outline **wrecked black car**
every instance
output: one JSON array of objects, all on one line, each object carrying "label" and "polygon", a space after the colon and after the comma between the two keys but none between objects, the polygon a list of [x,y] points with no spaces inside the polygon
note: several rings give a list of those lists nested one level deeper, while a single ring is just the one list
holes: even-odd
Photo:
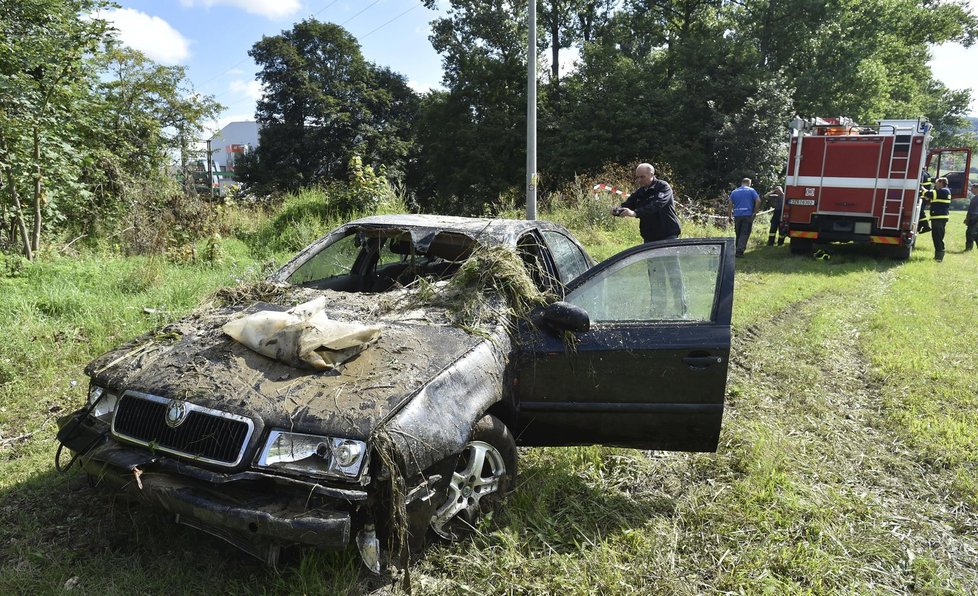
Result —
[{"label": "wrecked black car", "polygon": [[547,222],[391,214],[355,220],[320,238],[260,285],[223,289],[193,314],[99,357],[85,368],[91,379],[86,406],[59,421],[59,469],[77,463],[95,481],[173,514],[178,522],[215,535],[274,565],[283,547],[301,545],[340,550],[356,543],[366,565],[377,572],[383,557],[397,558],[435,535],[451,540],[464,535],[495,500],[514,487],[518,445],[550,446],[600,444],[655,450],[715,451],[721,424],[729,352],[734,263],[731,238],[677,240],[639,245],[597,265],[565,228]]}]

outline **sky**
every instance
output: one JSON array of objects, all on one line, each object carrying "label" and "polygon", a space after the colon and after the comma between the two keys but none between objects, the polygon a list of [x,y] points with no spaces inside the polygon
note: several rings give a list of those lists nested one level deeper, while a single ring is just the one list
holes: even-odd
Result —
[{"label": "sky", "polygon": [[369,61],[404,75],[413,89],[420,92],[440,87],[442,72],[441,59],[429,42],[430,23],[439,14],[425,8],[419,0],[115,0],[120,8],[99,14],[114,24],[122,43],[140,51],[161,65],[182,65],[195,91],[212,96],[226,108],[209,129],[218,130],[228,122],[255,119],[255,103],[262,90],[256,76],[258,68],[247,52],[264,36],[274,36],[292,28],[297,22],[312,17],[320,21],[338,23],[359,41],[363,55]]},{"label": "sky", "polygon": [[[100,14],[117,28],[122,42],[164,65],[183,65],[196,92],[213,96],[226,108],[209,129],[218,130],[229,121],[254,120],[255,102],[261,91],[256,75],[258,69],[246,52],[264,36],[278,35],[306,17],[339,24],[357,38],[365,59],[405,75],[411,87],[420,92],[440,87],[442,73],[441,59],[429,42],[430,23],[439,14],[425,8],[419,0],[115,0],[121,8]],[[978,116],[978,46],[966,49],[956,43],[932,48],[931,67],[936,77],[953,89],[970,88],[974,99],[969,114]],[[978,0],[970,0],[972,11],[978,12]]]},{"label": "sky", "polygon": [[[973,117],[978,117],[978,65],[978,43],[970,48],[965,48],[959,44],[945,44],[932,48],[932,59],[930,63],[934,77],[940,80],[950,89],[971,89],[972,103],[968,113]],[[968,0],[972,14],[978,13],[978,0]]]}]

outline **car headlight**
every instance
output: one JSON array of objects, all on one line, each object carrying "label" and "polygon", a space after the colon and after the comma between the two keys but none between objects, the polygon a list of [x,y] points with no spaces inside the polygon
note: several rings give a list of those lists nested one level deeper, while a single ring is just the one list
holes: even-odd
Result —
[{"label": "car headlight", "polygon": [[257,463],[258,467],[294,472],[315,476],[327,476],[354,479],[359,476],[366,453],[366,443],[357,440],[322,436],[273,430],[259,456]]},{"label": "car headlight", "polygon": [[90,413],[94,418],[104,422],[110,422],[118,401],[118,394],[91,382],[89,389],[88,400],[88,406],[91,408]]}]

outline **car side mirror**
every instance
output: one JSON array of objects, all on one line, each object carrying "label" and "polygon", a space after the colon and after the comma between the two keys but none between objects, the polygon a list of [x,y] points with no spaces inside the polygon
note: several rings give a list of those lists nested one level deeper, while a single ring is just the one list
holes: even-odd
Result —
[{"label": "car side mirror", "polygon": [[576,305],[562,301],[558,301],[549,305],[536,313],[533,319],[535,324],[540,324],[560,332],[568,331],[575,332],[587,332],[590,328],[590,319],[587,311]]}]

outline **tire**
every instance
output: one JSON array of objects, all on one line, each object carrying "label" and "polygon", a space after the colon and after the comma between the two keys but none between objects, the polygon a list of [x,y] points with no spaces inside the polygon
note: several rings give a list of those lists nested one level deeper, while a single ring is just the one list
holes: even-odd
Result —
[{"label": "tire", "polygon": [[812,239],[794,238],[790,238],[789,245],[791,254],[806,255],[811,254],[814,243]]},{"label": "tire", "polygon": [[916,237],[911,245],[900,245],[892,248],[891,258],[895,260],[904,261],[909,259],[915,244]]},{"label": "tire", "polygon": [[482,516],[493,508],[511,489],[516,478],[517,455],[515,441],[506,426],[496,416],[486,415],[473,426],[469,442],[458,456],[452,477],[446,488],[443,501],[435,507],[429,526],[438,536],[449,541],[457,541],[471,534]]}]

